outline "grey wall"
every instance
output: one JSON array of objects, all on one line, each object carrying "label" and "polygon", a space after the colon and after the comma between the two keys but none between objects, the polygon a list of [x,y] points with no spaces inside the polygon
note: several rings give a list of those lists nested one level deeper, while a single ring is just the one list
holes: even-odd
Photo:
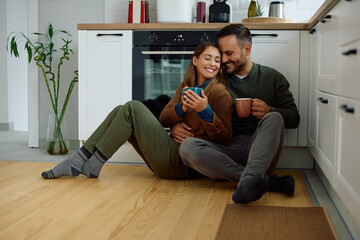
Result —
[{"label": "grey wall", "polygon": [[19,54],[25,58],[15,58],[6,53],[6,37],[13,31],[18,31],[27,32],[27,0],[18,0],[14,1],[8,0],[1,0],[1,21],[0,28],[1,34],[0,49],[0,63],[1,67],[0,80],[0,93],[1,97],[0,112],[1,112],[0,119],[0,123],[4,124],[13,123],[14,125],[14,130],[21,131],[27,131],[28,121],[28,113],[27,98],[28,94],[27,87],[27,59],[22,46],[19,46]]},{"label": "grey wall", "polygon": [[[39,32],[46,32],[50,21],[52,23],[54,28],[68,31],[73,36],[73,41],[71,46],[74,52],[69,61],[65,64],[63,66],[61,79],[63,88],[60,91],[61,101],[60,99],[61,107],[65,97],[69,83],[74,77],[73,71],[78,68],[78,47],[77,24],[80,23],[100,23],[104,21],[104,0],[39,0]],[[63,123],[63,133],[66,138],[73,139],[78,139],[78,106],[78,88],[75,86],[69,102]],[[52,110],[48,94],[40,73],[39,72],[40,98],[40,122],[39,126],[40,130],[40,138],[46,138],[46,133],[48,117],[49,112]]]},{"label": "grey wall", "polygon": [[1,35],[0,44],[0,124],[7,124],[9,119],[8,116],[8,104],[7,81],[7,56],[5,47],[6,41],[6,6],[6,0],[0,0],[0,37]]}]

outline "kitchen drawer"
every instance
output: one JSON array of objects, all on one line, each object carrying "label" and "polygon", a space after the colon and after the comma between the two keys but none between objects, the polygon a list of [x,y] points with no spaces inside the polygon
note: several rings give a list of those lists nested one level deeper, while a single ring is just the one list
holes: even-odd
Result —
[{"label": "kitchen drawer", "polygon": [[359,172],[360,166],[360,146],[359,142],[360,130],[360,101],[351,100],[346,98],[338,98],[338,106],[342,108],[338,112],[338,152],[335,190],[342,200],[351,216],[355,222],[355,226],[360,226],[360,176]]},{"label": "kitchen drawer", "polygon": [[347,45],[341,48],[340,52],[341,56],[340,67],[340,76],[339,95],[356,99],[360,99],[360,40],[353,43]]},{"label": "kitchen drawer", "polygon": [[338,4],[340,8],[340,15],[341,19],[340,26],[340,43],[342,46],[344,45],[360,39],[360,16],[359,12],[360,8],[360,0],[353,0],[351,1],[340,1]]},{"label": "kitchen drawer", "polygon": [[318,59],[317,82],[317,90],[333,94],[337,94],[338,84],[338,72],[339,58],[338,54],[339,50],[339,27],[338,20],[334,14],[331,14],[331,20],[328,20],[323,23],[319,23],[317,28],[318,36]]},{"label": "kitchen drawer", "polygon": [[286,31],[266,30],[253,30],[251,31],[252,35],[252,41],[255,42],[273,42],[280,41],[278,42],[285,41],[289,41],[293,36],[291,35],[295,32],[293,31]]},{"label": "kitchen drawer", "polygon": [[332,186],[334,186],[335,176],[334,168],[336,157],[336,116],[338,108],[337,107],[337,97],[333,95],[317,92],[316,96],[317,102],[316,106],[317,108],[317,135],[316,142],[317,158],[316,160]]}]

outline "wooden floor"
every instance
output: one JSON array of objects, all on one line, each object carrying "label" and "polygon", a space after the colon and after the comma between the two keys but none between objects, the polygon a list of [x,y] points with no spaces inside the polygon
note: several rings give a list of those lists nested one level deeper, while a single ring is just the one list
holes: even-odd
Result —
[{"label": "wooden floor", "polygon": [[[157,239],[214,239],[226,203],[232,203],[231,196],[236,187],[236,183],[221,181],[215,181],[205,178],[201,178],[193,180],[168,180],[160,179],[150,172],[146,166],[105,165],[99,179],[89,179],[83,176],[73,178],[67,177],[50,180],[45,180],[40,177],[41,172],[52,167],[57,163],[5,161],[0,161],[0,239],[4,240],[31,239],[88,239]],[[296,179],[296,189],[294,197],[289,197],[283,194],[273,193],[266,193],[261,199],[250,204],[285,206],[312,206],[311,202],[299,172],[293,171],[277,171],[279,175],[290,174]]]}]

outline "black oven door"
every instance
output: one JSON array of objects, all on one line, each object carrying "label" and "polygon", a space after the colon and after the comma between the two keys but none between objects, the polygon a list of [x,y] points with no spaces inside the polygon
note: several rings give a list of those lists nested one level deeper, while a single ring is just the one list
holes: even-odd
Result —
[{"label": "black oven door", "polygon": [[133,100],[137,100],[141,101],[150,99],[154,99],[161,95],[166,95],[171,98],[182,81],[189,66],[195,46],[134,46],[133,51],[133,72],[132,95]]}]

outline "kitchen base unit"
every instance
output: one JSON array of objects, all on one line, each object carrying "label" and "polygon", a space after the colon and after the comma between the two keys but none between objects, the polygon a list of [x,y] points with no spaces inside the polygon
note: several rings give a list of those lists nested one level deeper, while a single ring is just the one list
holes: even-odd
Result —
[{"label": "kitchen base unit", "polygon": [[[335,189],[346,208],[346,210],[351,221],[347,221],[348,225],[355,224],[348,227],[354,232],[354,236],[360,237],[360,190],[360,179],[359,175],[360,165],[360,145],[359,141],[360,131],[360,101],[357,101],[346,98],[339,98],[338,125],[338,139],[337,143],[338,147],[337,154],[337,163]],[[353,231],[358,231],[357,234]]]},{"label": "kitchen base unit", "polygon": [[132,85],[131,81],[132,77],[131,67],[132,49],[132,31],[91,31],[81,30],[79,33],[79,81],[78,85],[79,93],[79,141],[86,140],[105,118],[115,106],[123,104],[132,99]]}]

